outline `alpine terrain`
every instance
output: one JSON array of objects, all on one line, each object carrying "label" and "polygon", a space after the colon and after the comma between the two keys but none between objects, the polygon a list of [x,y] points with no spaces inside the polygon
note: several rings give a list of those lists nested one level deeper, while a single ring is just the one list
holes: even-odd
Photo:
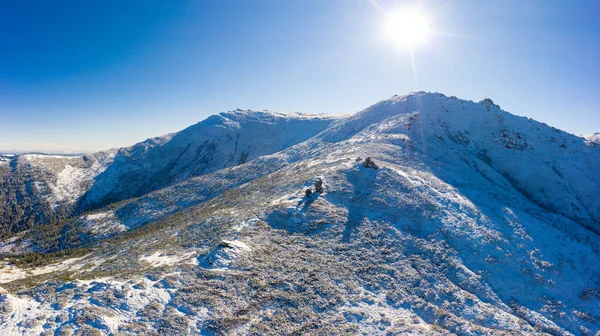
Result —
[{"label": "alpine terrain", "polygon": [[266,111],[240,110],[217,114],[180,132],[146,140],[131,147],[75,156],[32,154],[0,156],[0,254],[0,335],[307,335],[600,335],[600,145],[598,134],[578,137],[536,121],[505,112],[489,98],[477,103],[435,93],[418,92],[389,98],[351,116],[285,114]]}]

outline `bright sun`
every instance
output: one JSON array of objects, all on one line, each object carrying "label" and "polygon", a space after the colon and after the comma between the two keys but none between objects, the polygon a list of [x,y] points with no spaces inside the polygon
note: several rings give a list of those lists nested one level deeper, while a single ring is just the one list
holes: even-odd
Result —
[{"label": "bright sun", "polygon": [[389,14],[385,27],[385,37],[395,45],[400,48],[412,48],[416,45],[426,43],[431,33],[428,20],[424,14],[418,10],[414,9],[409,10],[405,9],[401,9]]}]

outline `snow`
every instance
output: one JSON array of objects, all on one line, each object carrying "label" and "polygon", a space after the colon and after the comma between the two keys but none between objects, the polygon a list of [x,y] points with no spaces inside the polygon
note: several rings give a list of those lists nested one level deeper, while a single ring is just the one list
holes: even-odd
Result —
[{"label": "snow", "polygon": [[592,133],[594,134],[589,134],[584,136],[585,139],[591,143],[596,143],[600,144],[600,133]]},{"label": "snow", "polygon": [[31,269],[27,269],[12,265],[6,262],[2,264],[0,276],[0,283],[5,283],[25,278],[32,275],[38,275],[61,271],[69,270],[74,271],[80,269],[84,265],[78,262],[86,257],[82,257],[67,259],[57,263]]},{"label": "snow", "polygon": [[[339,117],[308,115],[294,113],[286,114],[264,111],[241,110],[221,113],[167,137],[151,139],[127,148],[119,149],[113,165],[96,179],[95,183],[83,201],[88,206],[92,207],[98,204],[104,205],[107,201],[114,202],[116,197],[120,200],[141,195],[188,179],[195,176],[204,175],[224,168],[237,166],[261,156],[274,153],[308,139],[321,131]],[[132,173],[147,177],[142,180],[130,178]]]},{"label": "snow", "polygon": [[100,212],[98,213],[87,215],[86,219],[91,220],[105,219],[105,218],[114,216],[114,213],[112,212]]},{"label": "snow", "polygon": [[119,220],[113,211],[106,211],[102,212],[99,212],[87,215],[79,219],[78,222],[85,231],[85,232],[98,238],[106,237],[115,233],[126,231],[127,227]]},{"label": "snow", "polygon": [[19,156],[26,159],[26,160],[33,161],[40,159],[66,159],[68,160],[79,159],[83,156],[75,155],[57,155],[37,154],[25,154]]},{"label": "snow", "polygon": [[243,242],[239,241],[235,241],[225,240],[220,244],[228,248],[232,248],[235,250],[239,250],[247,252],[251,251],[251,249],[248,245]]},{"label": "snow", "polygon": [[[533,201],[543,207],[551,206],[570,218],[580,218],[589,224],[600,219],[600,200],[595,195],[594,187],[600,180],[595,172],[594,159],[590,161],[580,158],[587,155],[595,159],[600,154],[586,146],[579,138],[526,118],[511,115],[486,102],[479,104],[446,97],[439,94],[418,92],[407,96],[399,96],[379,103],[335,125],[324,132],[322,138],[328,141],[341,141],[343,136],[348,136],[352,144],[363,143],[399,144],[406,152],[400,158],[411,161],[419,157],[410,158],[412,154],[429,157],[428,166],[435,161],[450,165],[456,160],[476,156],[476,164],[481,165],[481,159],[489,160],[492,169],[503,174],[509,183],[519,185]],[[406,134],[411,141],[384,138],[388,135]],[[565,175],[569,176],[568,183],[560,183]],[[381,138],[380,142],[374,141],[372,137]]]},{"label": "snow", "polygon": [[[580,138],[532,120],[508,114],[488,99],[475,103],[432,93],[419,92],[386,100],[347,118],[308,125],[310,134],[289,133],[304,116],[283,116],[270,112],[240,111],[223,113],[167,138],[155,138],[123,151],[119,163],[105,176],[109,186],[130,187],[124,176],[162,177],[180,182],[78,218],[87,230],[101,236],[163,220],[170,225],[148,227],[148,233],[97,247],[96,258],[106,258],[96,269],[124,270],[124,277],[77,281],[64,285],[42,284],[35,294],[53,293],[45,285],[65,295],[73,283],[80,292],[66,299],[61,310],[69,314],[69,322],[48,325],[52,331],[63,325],[76,325],[74,314],[89,306],[100,309],[94,327],[106,334],[124,332],[118,328],[130,322],[147,329],[140,333],[159,333],[163,320],[144,319],[142,309],[155,302],[160,317],[181,317],[187,324],[182,334],[216,334],[210,326],[231,327],[219,331],[231,334],[321,333],[326,334],[586,334],[598,333],[600,260],[600,202],[597,192],[600,188],[600,148]],[[15,316],[1,321],[0,333],[23,333],[24,309],[30,308],[34,317],[46,315],[49,322],[60,312],[51,308],[57,299],[31,301],[25,296],[9,296],[18,308]],[[182,150],[190,143],[197,145],[208,139],[218,143],[213,156],[202,172],[194,170],[204,161]],[[318,175],[325,181],[325,192],[309,200],[302,195]],[[255,159],[239,165],[241,142],[256,155]],[[27,275],[25,270],[8,267],[7,282]],[[360,162],[369,155],[379,166],[378,170],[364,168]],[[47,270],[78,269],[68,260]],[[165,175],[154,173],[172,163],[175,168]],[[258,136],[273,131],[272,137]]]},{"label": "snow", "polygon": [[7,322],[0,324],[0,334],[5,335],[9,335],[22,334],[17,330],[27,331],[28,334],[39,334],[43,331],[43,327],[39,324],[32,328],[29,326],[25,328],[18,326],[22,326],[24,321],[44,314],[50,311],[49,307],[45,309],[36,301],[26,297],[18,297],[7,293],[4,297],[4,303],[10,306],[12,310],[10,314],[9,322]]},{"label": "snow", "polygon": [[[95,161],[90,168],[82,168],[74,167],[68,164],[67,164],[63,170],[58,173],[56,184],[50,183],[49,187],[53,194],[56,201],[55,202],[60,202],[65,201],[68,203],[75,203],[86,191],[84,184],[85,182],[89,182],[106,168],[97,161]],[[58,205],[58,203],[53,204]]]},{"label": "snow", "polygon": [[253,218],[241,222],[238,224],[232,227],[232,231],[236,232],[240,232],[241,231],[245,228],[254,226],[259,220],[258,218]]},{"label": "snow", "polygon": [[194,252],[187,253],[182,255],[167,255],[160,251],[156,251],[156,252],[149,256],[143,256],[139,258],[140,261],[148,263],[152,265],[152,267],[159,267],[167,265],[170,266],[175,265],[184,261],[188,264],[197,264],[197,260],[193,258]]},{"label": "snow", "polygon": [[205,268],[216,270],[241,269],[249,268],[249,263],[247,259],[247,254],[253,250],[248,245],[241,241],[224,240],[219,243],[220,244],[207,255],[203,257],[202,256],[199,265]]},{"label": "snow", "polygon": [[[67,317],[66,323],[73,323],[82,310],[87,310],[95,306],[95,314],[101,313],[98,317],[101,322],[98,326],[106,332],[113,333],[119,333],[118,327],[135,318],[140,311],[150,303],[167,304],[171,299],[170,292],[174,289],[158,288],[154,285],[161,280],[152,281],[146,278],[139,278],[126,282],[108,278],[103,278],[92,281],[82,281],[78,280],[74,282],[80,293],[77,298],[67,302],[61,309],[57,310],[55,306],[45,301],[40,302],[30,297],[10,294],[4,295],[4,301],[0,303],[11,307],[11,312],[0,325],[0,334],[4,335],[25,334],[39,334],[48,330],[56,330],[55,321],[63,320],[63,315]],[[117,291],[127,293],[128,301],[127,307],[115,307],[94,301],[93,296],[97,288],[106,291]],[[38,322],[28,325],[23,323],[31,318]],[[69,290],[69,286],[60,290],[59,292]],[[134,283],[144,285],[140,286],[133,286]]]},{"label": "snow", "polygon": [[[36,216],[35,210],[49,207],[57,212],[72,208],[70,205],[76,204],[81,196],[85,194],[93,184],[97,175],[103,172],[114,160],[114,152],[108,151],[81,156],[59,155],[25,154],[6,159],[0,155],[0,162],[12,162],[16,164],[16,168],[8,171],[10,180],[17,181],[15,187],[21,187],[28,191],[29,201],[23,210],[26,216]],[[18,208],[25,204],[18,203],[13,205]],[[6,197],[4,189],[0,193]],[[45,216],[51,214],[46,212]]]},{"label": "snow", "polygon": [[16,254],[28,251],[31,247],[32,243],[30,239],[23,238],[27,231],[24,231],[8,239],[0,241],[0,254]]}]

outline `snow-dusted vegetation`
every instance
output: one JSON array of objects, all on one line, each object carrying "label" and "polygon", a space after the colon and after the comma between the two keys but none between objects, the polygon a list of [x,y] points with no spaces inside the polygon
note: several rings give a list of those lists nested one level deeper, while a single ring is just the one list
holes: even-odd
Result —
[{"label": "snow-dusted vegetation", "polygon": [[[594,335],[600,331],[600,238],[600,146],[536,121],[504,112],[489,99],[476,103],[432,93],[419,92],[382,101],[352,116],[338,119],[239,110],[212,117],[175,135],[155,139],[118,151],[112,164],[98,175],[82,200],[103,206],[109,198],[120,202],[56,223],[58,248],[46,249],[35,229],[3,243],[7,250],[54,254],[46,266],[15,265],[10,258],[0,271],[11,273],[0,278],[9,294],[0,295],[0,334],[148,334],[159,335],[204,334],[258,335],[271,334],[457,335],[510,334]],[[318,179],[323,182],[323,192],[304,194]],[[363,164],[368,156],[375,164]],[[61,161],[60,173],[68,165]]]},{"label": "snow-dusted vegetation", "polygon": [[145,194],[194,177],[241,164],[260,156],[274,153],[308,139],[320,132],[337,118],[323,115],[286,114],[264,111],[238,110],[213,116],[180,132],[150,139],[130,147],[77,156],[32,154],[13,156],[0,156],[0,183],[6,187],[0,189],[0,209],[3,215],[0,219],[0,234],[13,233],[28,229],[36,223],[45,223],[59,220],[116,202]]},{"label": "snow-dusted vegetation", "polygon": [[3,186],[0,191],[0,235],[13,234],[31,228],[34,224],[45,223],[70,216],[76,208],[78,200],[92,185],[96,177],[110,165],[114,158],[114,152],[108,151],[80,156],[28,154],[3,157],[7,164],[0,164],[0,182]]}]

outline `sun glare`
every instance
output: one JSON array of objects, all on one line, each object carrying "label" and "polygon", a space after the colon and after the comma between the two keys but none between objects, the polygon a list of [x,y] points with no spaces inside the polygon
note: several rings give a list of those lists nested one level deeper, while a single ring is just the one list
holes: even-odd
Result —
[{"label": "sun glare", "polygon": [[385,25],[385,38],[399,48],[412,48],[418,44],[422,44],[427,42],[431,31],[430,30],[429,23],[425,15],[417,9],[408,10],[404,9],[402,10],[398,10],[389,14],[388,19]]}]

